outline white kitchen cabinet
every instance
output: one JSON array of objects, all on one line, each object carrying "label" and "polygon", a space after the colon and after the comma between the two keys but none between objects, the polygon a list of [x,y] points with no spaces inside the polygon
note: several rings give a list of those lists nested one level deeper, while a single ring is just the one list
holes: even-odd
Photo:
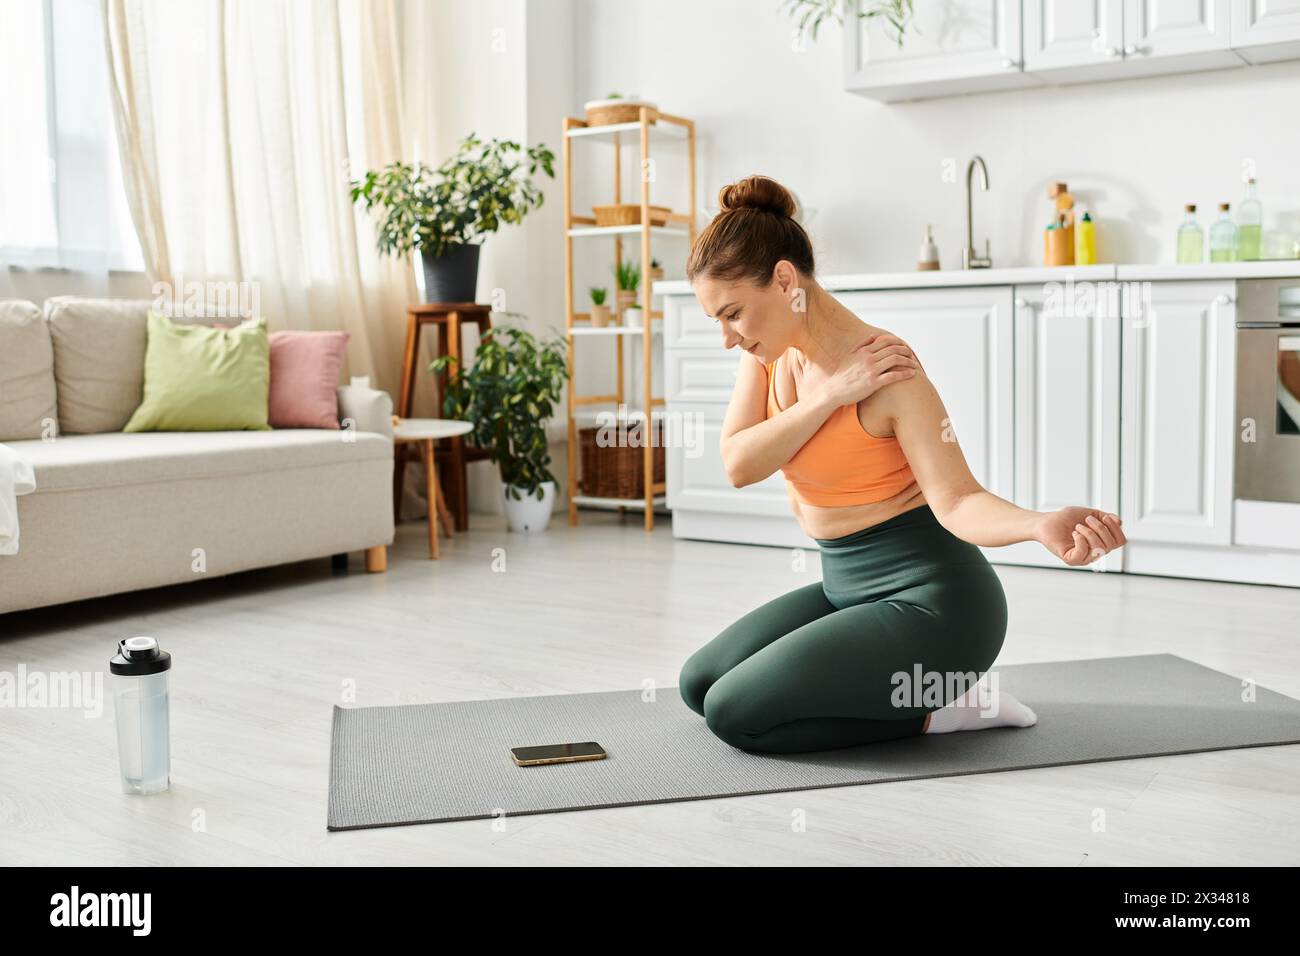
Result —
[{"label": "white kitchen cabinet", "polygon": [[845,27],[845,88],[877,100],[896,101],[1046,84],[1055,85],[1237,67],[1251,63],[1300,57],[1300,0],[970,0],[953,0],[940,4],[917,4],[913,28],[906,31],[901,49],[878,18]]},{"label": "white kitchen cabinet", "polygon": [[1231,47],[1248,63],[1264,63],[1300,57],[1300,0],[1233,0],[1231,14],[1230,35]]},{"label": "white kitchen cabinet", "polygon": [[[1055,282],[1015,288],[1014,494],[1008,499],[1028,510],[1046,512],[1069,506],[1094,507],[1119,514],[1120,444],[1120,286],[1110,282],[1072,284]],[[999,549],[1003,563],[1067,567],[1036,540]],[[1079,570],[1121,571],[1122,552],[1112,552]]]},{"label": "white kitchen cabinet", "polygon": [[1122,363],[1120,513],[1128,541],[1230,546],[1231,542],[1234,462],[1235,338],[1235,282],[1190,282],[1127,283],[1122,328]]},{"label": "white kitchen cabinet", "polygon": [[1024,68],[1031,72],[1109,63],[1122,57],[1124,38],[1123,0],[1100,0],[1083,4],[1077,0],[1023,0]]},{"label": "white kitchen cabinet", "polygon": [[1098,0],[1094,3],[1081,3],[1076,0],[1024,0],[1025,69],[1054,84],[1113,79],[1241,66],[1244,62],[1230,49],[1230,0]]},{"label": "white kitchen cabinet", "polygon": [[844,30],[845,89],[886,102],[922,97],[1016,88],[1041,82],[1022,71],[1021,0],[949,0],[943,3],[917,3],[913,20],[905,33],[901,47],[881,17],[860,21],[851,11]]}]

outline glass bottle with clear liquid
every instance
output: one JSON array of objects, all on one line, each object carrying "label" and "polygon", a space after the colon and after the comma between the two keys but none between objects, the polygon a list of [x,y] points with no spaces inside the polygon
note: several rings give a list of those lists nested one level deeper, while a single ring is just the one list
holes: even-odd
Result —
[{"label": "glass bottle with clear liquid", "polygon": [[1212,226],[1210,232],[1210,246],[1209,257],[1211,262],[1230,262],[1235,260],[1237,244],[1237,227],[1233,222],[1229,212],[1229,203],[1219,203],[1220,217]]},{"label": "glass bottle with clear liquid", "polygon": [[1176,261],[1181,264],[1187,263],[1198,264],[1204,262],[1204,234],[1196,219],[1196,204],[1186,204],[1185,209],[1186,216],[1177,233],[1177,254]]},{"label": "glass bottle with clear liquid", "polygon": [[1241,260],[1259,260],[1261,252],[1262,218],[1262,204],[1258,198],[1256,180],[1250,177],[1247,182],[1245,197],[1237,208],[1237,250],[1236,259]]}]

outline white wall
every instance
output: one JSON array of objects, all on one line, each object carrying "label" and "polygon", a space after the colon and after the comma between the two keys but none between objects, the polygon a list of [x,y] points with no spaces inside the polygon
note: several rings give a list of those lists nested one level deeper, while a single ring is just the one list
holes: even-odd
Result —
[{"label": "white wall", "polygon": [[[926,223],[933,223],[944,269],[959,267],[963,233],[965,165],[976,152],[988,163],[991,191],[974,196],[976,248],[989,236],[995,266],[1040,264],[1042,227],[1050,220],[1046,184],[1064,180],[1099,222],[1099,256],[1103,261],[1172,262],[1174,233],[1185,202],[1197,202],[1203,226],[1221,200],[1236,204],[1243,192],[1241,169],[1247,159],[1256,165],[1267,226],[1282,224],[1300,234],[1300,61],[1189,75],[969,96],[894,105],[879,104],[842,90],[841,28],[829,21],[802,54],[792,49],[792,23],[777,0],[577,0],[576,89],[583,100],[614,88],[631,90],[699,123],[700,200],[712,205],[721,186],[753,172],[768,174],[792,188],[815,213],[809,222],[822,273],[912,269]],[[941,173],[948,158],[957,165],[956,181],[944,182]]]}]

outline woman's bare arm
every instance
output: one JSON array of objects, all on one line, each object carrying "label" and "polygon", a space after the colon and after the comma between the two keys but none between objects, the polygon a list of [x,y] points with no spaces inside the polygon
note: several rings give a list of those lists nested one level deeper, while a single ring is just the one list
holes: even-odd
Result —
[{"label": "woman's bare arm", "polygon": [[770,419],[766,413],[768,373],[760,359],[745,353],[737,373],[737,383],[723,423],[720,445],[726,474],[736,488],[766,479],[791,460],[838,407],[859,402],[891,383],[913,376],[918,365],[908,345],[890,333],[878,333],[845,355],[839,367],[825,383]]},{"label": "woman's bare arm", "polygon": [[836,406],[825,389],[803,399],[771,418],[766,415],[767,387],[767,371],[762,361],[745,353],[741,357],[735,388],[724,419],[720,443],[721,454],[728,479],[738,488],[764,480],[785,465],[825,422]]},{"label": "woman's bare arm", "polygon": [[947,411],[931,380],[923,372],[884,391],[881,405],[893,422],[893,430],[927,502],[942,525],[959,538],[979,546],[998,547],[1028,540],[1036,540],[1035,529],[1042,514],[1021,508],[985,490],[973,476],[958,443]]},{"label": "woman's bare arm", "polygon": [[1024,541],[1036,540],[1069,566],[1083,566],[1126,543],[1118,515],[1092,508],[1071,506],[1050,512],[1028,511],[987,491],[973,477],[956,439],[948,413],[932,382],[922,373],[885,390],[882,403],[893,424],[893,429],[925,498],[941,524],[957,537],[981,547],[1000,547]]}]

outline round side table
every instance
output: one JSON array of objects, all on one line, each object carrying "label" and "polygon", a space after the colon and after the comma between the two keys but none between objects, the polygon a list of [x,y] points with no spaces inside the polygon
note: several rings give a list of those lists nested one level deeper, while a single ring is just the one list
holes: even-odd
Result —
[{"label": "round side table", "polygon": [[[426,470],[426,493],[428,501],[428,530],[430,555],[431,559],[438,559],[438,521],[442,520],[445,531],[452,537],[452,524],[447,507],[439,491],[439,484],[434,455],[434,441],[466,434],[474,430],[471,422],[447,419],[413,418],[401,418],[394,429],[394,444],[410,443],[419,445]],[[396,456],[395,467],[405,468],[405,456]]]}]

